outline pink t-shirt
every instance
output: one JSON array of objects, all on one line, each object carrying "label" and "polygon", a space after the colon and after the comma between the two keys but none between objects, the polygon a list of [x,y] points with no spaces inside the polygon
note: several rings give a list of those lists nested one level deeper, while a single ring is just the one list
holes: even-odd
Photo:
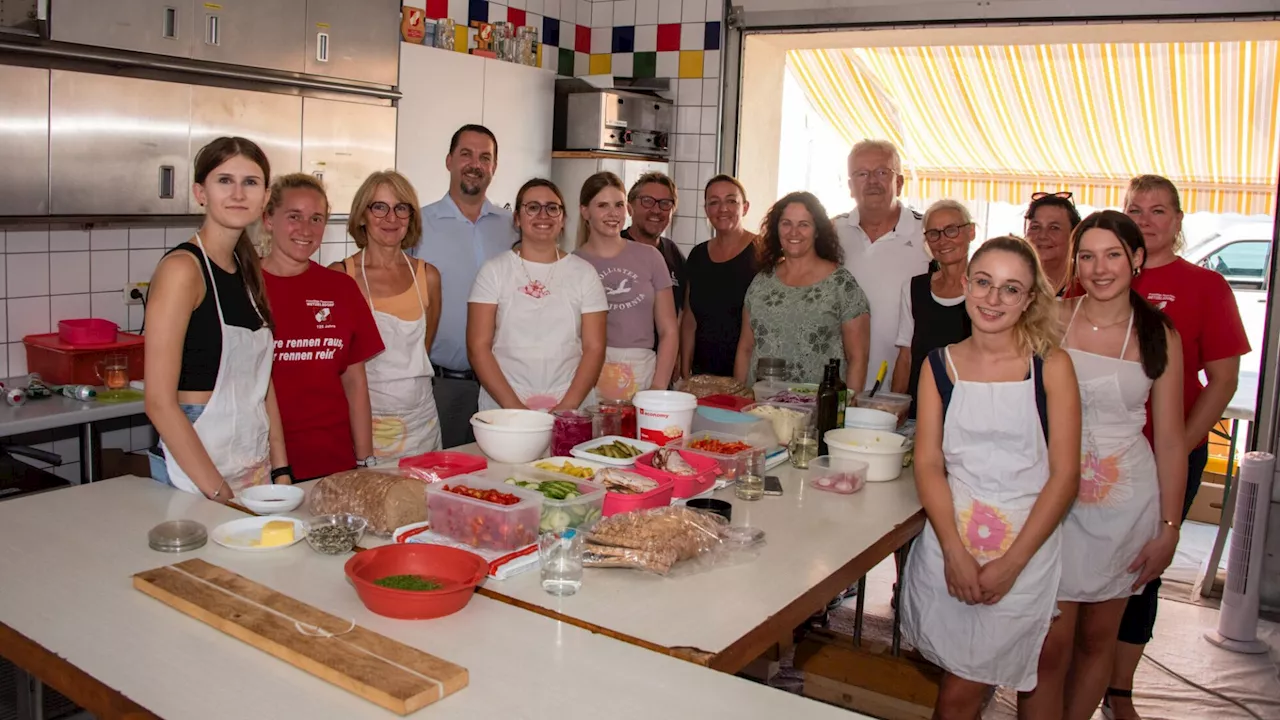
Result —
[{"label": "pink t-shirt", "polygon": [[628,242],[619,254],[611,258],[600,258],[580,249],[576,254],[590,263],[596,270],[604,287],[609,307],[607,322],[607,346],[613,348],[634,348],[653,349],[656,344],[655,315],[655,298],[658,292],[672,288],[673,284],[663,256],[656,248],[638,242]]}]

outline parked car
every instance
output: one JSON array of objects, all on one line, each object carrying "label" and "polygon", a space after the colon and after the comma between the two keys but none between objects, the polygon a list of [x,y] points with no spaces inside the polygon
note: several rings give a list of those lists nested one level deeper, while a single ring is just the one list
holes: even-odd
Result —
[{"label": "parked car", "polygon": [[1266,325],[1271,274],[1271,257],[1273,226],[1268,223],[1238,223],[1226,227],[1191,246],[1183,252],[1183,257],[1188,261],[1222,274],[1232,288],[1252,351],[1241,359],[1241,372],[1259,372]]}]

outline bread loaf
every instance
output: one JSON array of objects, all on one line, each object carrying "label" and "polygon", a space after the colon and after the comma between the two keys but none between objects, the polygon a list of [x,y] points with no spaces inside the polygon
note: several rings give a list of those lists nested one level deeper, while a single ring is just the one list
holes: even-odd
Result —
[{"label": "bread loaf", "polygon": [[369,524],[368,531],[387,537],[397,528],[411,523],[422,522],[427,519],[426,496],[426,485],[421,481],[396,474],[366,469],[355,469],[325,477],[318,481],[310,496],[309,509],[314,514],[349,513],[365,518]]}]

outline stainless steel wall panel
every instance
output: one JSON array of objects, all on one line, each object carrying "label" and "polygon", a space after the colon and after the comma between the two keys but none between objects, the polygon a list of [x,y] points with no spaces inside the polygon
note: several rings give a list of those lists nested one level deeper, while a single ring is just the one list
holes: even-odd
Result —
[{"label": "stainless steel wall panel", "polygon": [[398,85],[399,55],[399,26],[400,0],[365,0],[358,2],[347,0],[308,0],[306,18],[307,41],[306,56],[306,73],[391,86]]},{"label": "stainless steel wall panel", "polygon": [[294,72],[305,72],[307,0],[218,0],[218,3],[196,3],[191,32],[195,35],[193,59]]},{"label": "stainless steel wall panel", "polygon": [[27,215],[46,215],[49,211],[49,70],[0,65],[0,138],[0,215],[22,216]]},{"label": "stainless steel wall panel", "polygon": [[52,40],[185,58],[191,58],[195,42],[194,21],[196,3],[191,0],[51,0],[49,25]]},{"label": "stainless steel wall panel", "polygon": [[[272,177],[300,171],[301,167],[302,145],[302,98],[295,96],[203,86],[193,86],[191,105],[190,150],[192,157],[204,145],[220,136],[237,135],[251,139],[263,149],[268,158]],[[192,195],[190,199],[191,212],[196,213],[202,211]],[[185,181],[189,189],[192,179],[189,175]]]},{"label": "stainless steel wall panel", "polygon": [[327,189],[333,214],[349,213],[355,192],[370,173],[395,167],[396,133],[396,108],[307,98],[303,100],[302,171],[320,176]]}]

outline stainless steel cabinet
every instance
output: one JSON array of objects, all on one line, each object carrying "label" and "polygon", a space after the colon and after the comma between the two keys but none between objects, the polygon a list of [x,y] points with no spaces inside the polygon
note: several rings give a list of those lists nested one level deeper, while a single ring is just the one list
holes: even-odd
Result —
[{"label": "stainless steel cabinet", "polygon": [[85,74],[54,70],[51,75],[50,110],[50,173],[51,213],[63,215],[184,214],[190,210],[185,180],[190,177],[190,128],[191,86],[173,83]]},{"label": "stainless steel cabinet", "polygon": [[0,215],[47,215],[49,210],[49,70],[0,65],[0,123]]},{"label": "stainless steel cabinet", "polygon": [[307,98],[303,100],[302,171],[318,175],[325,184],[333,214],[344,214],[350,211],[353,198],[360,185],[370,173],[395,167],[396,111],[394,107]]},{"label": "stainless steel cabinet", "polygon": [[304,20],[306,16],[307,0],[219,0],[196,4],[192,27],[195,37],[193,59],[303,73],[306,47]]},{"label": "stainless steel cabinet", "polygon": [[400,0],[307,0],[307,27],[306,73],[391,86],[396,85],[398,76]]},{"label": "stainless steel cabinet", "polygon": [[194,22],[196,3],[191,0],[51,0],[50,15],[50,32],[53,40],[178,57],[191,57],[196,36]]},{"label": "stainless steel cabinet", "polygon": [[[267,155],[272,178],[301,170],[302,136],[302,99],[296,96],[228,89],[208,86],[192,86],[189,153],[192,157],[205,145],[220,136],[231,134],[247,137],[257,143]],[[202,212],[193,195],[190,199],[191,213]],[[188,176],[183,179],[189,194],[192,177]]]}]

